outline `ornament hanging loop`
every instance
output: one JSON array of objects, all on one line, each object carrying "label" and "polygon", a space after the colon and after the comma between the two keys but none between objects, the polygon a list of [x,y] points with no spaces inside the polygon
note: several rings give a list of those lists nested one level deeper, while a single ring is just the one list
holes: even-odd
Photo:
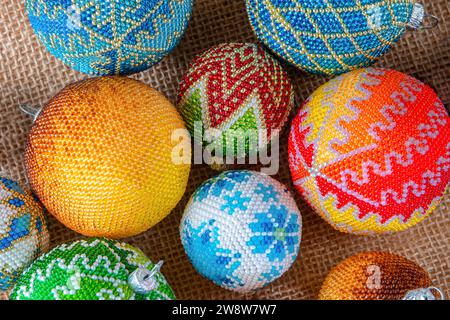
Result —
[{"label": "ornament hanging loop", "polygon": [[433,15],[425,13],[424,5],[420,3],[415,3],[413,9],[411,16],[411,18],[408,25],[409,27],[415,30],[423,30],[432,29],[436,27],[439,23],[440,22],[439,18]]},{"label": "ornament hanging loop", "polygon": [[32,118],[34,123],[42,110],[42,107],[40,106],[21,105],[20,105],[19,107],[21,111]]},{"label": "ornament hanging loop", "polygon": [[158,286],[156,275],[160,270],[163,264],[163,261],[159,261],[151,270],[148,270],[148,264],[138,267],[129,277],[128,282],[135,292],[141,294],[147,294],[156,289]]}]

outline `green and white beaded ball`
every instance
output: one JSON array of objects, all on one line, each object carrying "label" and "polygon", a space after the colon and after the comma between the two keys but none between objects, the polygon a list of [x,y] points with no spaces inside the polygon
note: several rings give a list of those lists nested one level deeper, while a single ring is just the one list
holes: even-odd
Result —
[{"label": "green and white beaded ball", "polygon": [[154,264],[138,249],[128,244],[107,239],[99,238],[86,239],[60,245],[38,258],[20,277],[10,296],[10,300],[174,300],[175,296],[171,288],[159,270],[162,263]]}]

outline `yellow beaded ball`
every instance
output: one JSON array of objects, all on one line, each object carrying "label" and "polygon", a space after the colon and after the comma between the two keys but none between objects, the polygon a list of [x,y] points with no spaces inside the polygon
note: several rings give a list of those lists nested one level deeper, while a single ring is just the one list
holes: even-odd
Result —
[{"label": "yellow beaded ball", "polygon": [[184,193],[191,165],[178,162],[172,156],[174,147],[181,143],[172,138],[173,132],[179,132],[180,140],[186,142],[181,149],[190,153],[189,137],[183,122],[175,108],[163,95],[141,82],[124,77],[100,77],[79,82],[66,87],[45,106],[37,118],[29,136],[25,158],[29,181],[36,194],[51,214],[67,227],[84,235],[117,238],[132,236],[146,231],[167,216],[179,201]]}]

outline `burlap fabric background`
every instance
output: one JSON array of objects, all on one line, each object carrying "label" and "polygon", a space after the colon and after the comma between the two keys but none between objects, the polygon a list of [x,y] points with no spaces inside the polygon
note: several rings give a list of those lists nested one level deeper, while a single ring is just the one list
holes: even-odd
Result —
[{"label": "burlap fabric background", "polygon": [[[325,276],[332,266],[349,256],[367,250],[385,250],[401,254],[419,263],[429,272],[435,285],[445,290],[446,294],[450,296],[450,197],[446,198],[437,211],[422,224],[399,234],[387,236],[367,237],[347,235],[335,231],[311,211],[300,198],[296,198],[303,215],[303,236],[300,256],[292,269],[280,279],[265,289],[253,294],[244,296],[218,288],[197,274],[187,259],[179,240],[178,228],[183,209],[196,187],[215,173],[205,166],[195,166],[192,171],[189,185],[184,198],[170,216],[158,225],[144,234],[124,240],[139,247],[154,261],[165,260],[163,271],[180,299],[315,299]],[[25,140],[32,123],[30,119],[19,111],[18,106],[22,104],[42,105],[67,84],[86,77],[66,67],[47,52],[34,35],[24,12],[23,0],[0,0],[0,174],[25,183],[23,156]],[[194,12],[187,34],[177,49],[163,61],[151,69],[134,76],[164,93],[170,100],[174,101],[179,80],[193,56],[215,44],[234,41],[256,41],[246,17],[244,0],[196,0]],[[442,20],[436,29],[410,32],[377,65],[394,69],[410,74],[433,86],[446,105],[450,104],[450,8],[447,0],[425,0],[426,10]],[[328,79],[324,77],[313,76],[288,68],[295,84],[297,108],[312,91]],[[49,218],[51,236],[53,245],[82,237]],[[286,131],[282,140],[281,169],[277,178],[287,184],[292,185],[286,160]]]}]

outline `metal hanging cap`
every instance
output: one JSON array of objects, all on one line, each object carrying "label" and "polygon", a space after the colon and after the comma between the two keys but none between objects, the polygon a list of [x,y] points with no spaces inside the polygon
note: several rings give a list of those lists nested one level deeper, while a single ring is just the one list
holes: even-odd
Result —
[{"label": "metal hanging cap", "polygon": [[143,294],[147,294],[154,290],[158,287],[158,282],[156,278],[156,274],[161,271],[160,270],[164,262],[160,261],[150,270],[147,268],[150,262],[137,268],[128,278],[128,283],[133,289],[136,293]]},{"label": "metal hanging cap", "polygon": [[439,18],[433,15],[425,13],[425,10],[423,4],[419,3],[415,3],[413,9],[412,13],[411,18],[408,25],[413,29],[418,30],[430,29],[434,28],[438,25],[439,21]]},{"label": "metal hanging cap", "polygon": [[443,291],[438,288],[434,287],[430,287],[428,288],[421,288],[413,290],[408,291],[403,299],[404,300],[444,300],[445,297]]},{"label": "metal hanging cap", "polygon": [[21,111],[31,117],[32,117],[34,123],[42,110],[42,107],[40,106],[21,105],[19,107]]}]

